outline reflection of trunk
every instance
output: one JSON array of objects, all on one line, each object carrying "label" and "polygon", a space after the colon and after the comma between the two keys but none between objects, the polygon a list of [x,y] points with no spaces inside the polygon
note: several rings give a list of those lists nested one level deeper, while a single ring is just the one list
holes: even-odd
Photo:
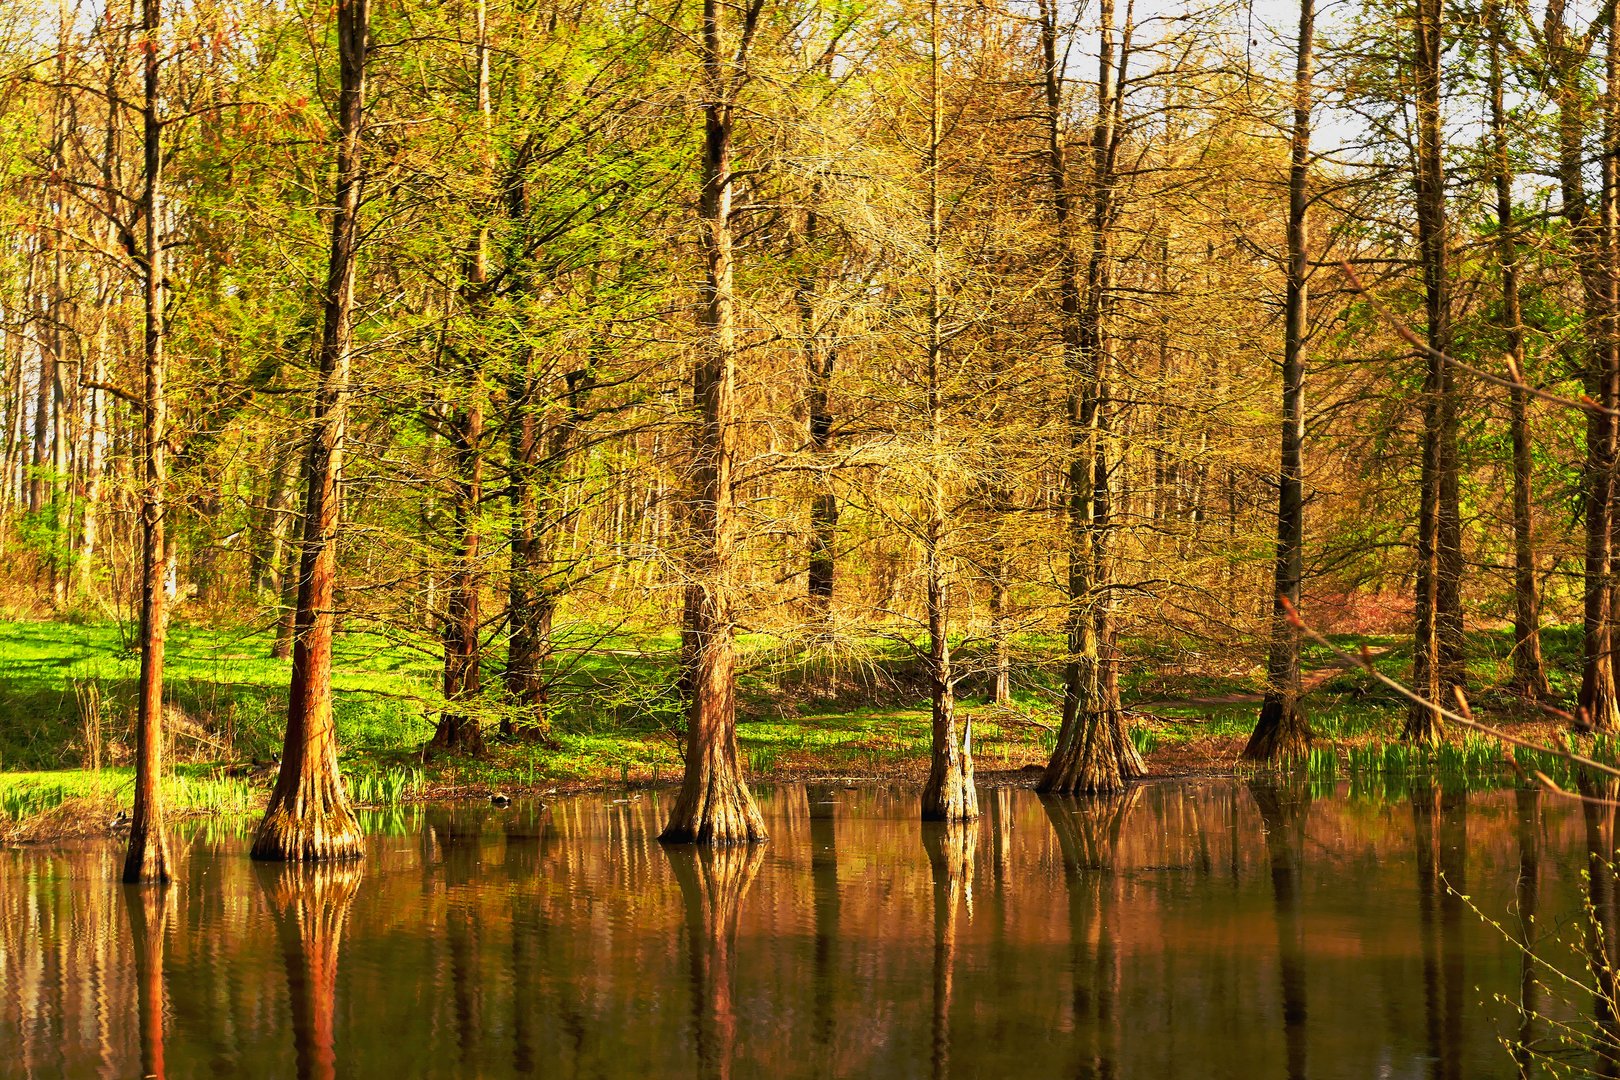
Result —
[{"label": "reflection of trunk", "polygon": [[143,201],[146,246],[143,421],[141,511],[141,655],[136,728],[136,777],[129,843],[122,874],[124,882],[165,881],[169,879],[167,842],[160,786],[162,749],[164,657],[167,621],[164,586],[166,451],[164,268],[162,234],[162,130],[158,111],[161,47],[158,40],[161,24],[160,0],[143,0],[145,185]]},{"label": "reflection of trunk", "polygon": [[1592,1049],[1597,1059],[1596,1076],[1620,1077],[1620,1001],[1617,996],[1614,943],[1616,933],[1620,931],[1620,898],[1614,864],[1616,856],[1615,831],[1616,798],[1620,798],[1620,786],[1611,780],[1594,781],[1585,774],[1578,776],[1588,857],[1586,931],[1589,970],[1594,984]]},{"label": "reflection of trunk", "polygon": [[730,846],[707,846],[698,850],[664,848],[683,897],[690,964],[692,1020],[698,1075],[706,1079],[730,1077],[736,1033],[736,1018],[733,1006],[733,956],[741,902],[763,863],[763,849],[755,844]]},{"label": "reflection of trunk", "polygon": [[160,1080],[166,1076],[164,1046],[164,989],[163,976],[164,942],[167,925],[170,895],[166,885],[151,889],[125,889],[124,896],[131,926],[131,943],[135,961],[142,1075]]},{"label": "reflection of trunk", "polygon": [[461,1071],[470,1076],[478,1071],[482,1028],[487,1019],[483,1014],[483,982],[479,969],[478,914],[475,901],[480,873],[482,821],[452,811],[442,825],[434,827],[442,856],[442,873],[446,893],[445,934],[449,955],[450,992]]},{"label": "reflection of trunk", "polygon": [[840,903],[836,841],[836,807],[833,788],[816,786],[807,789],[809,808],[809,829],[812,848],[810,865],[814,919],[812,1041],[826,1056],[821,1059],[819,1071],[826,1075],[835,1074],[831,1054],[835,1023],[834,1005],[835,951],[839,931]]},{"label": "reflection of trunk", "polygon": [[1265,827],[1278,940],[1287,1069],[1290,1080],[1304,1080],[1308,1072],[1306,969],[1307,950],[1301,916],[1301,866],[1307,805],[1302,792],[1281,792],[1274,783],[1251,780],[1248,785]]},{"label": "reflection of trunk", "polygon": [[[1417,578],[1416,634],[1413,679],[1416,692],[1436,706],[1450,703],[1452,687],[1462,683],[1461,548],[1458,491],[1457,410],[1454,368],[1440,357],[1451,350],[1450,309],[1441,108],[1442,14],[1440,0],[1418,0],[1415,10],[1413,61],[1418,135],[1416,205],[1427,326]],[[1431,745],[1440,739],[1441,717],[1432,705],[1412,704],[1404,734],[1408,740]]]},{"label": "reflection of trunk", "polygon": [[1465,909],[1467,836],[1465,795],[1441,791],[1428,781],[1418,781],[1411,796],[1415,828],[1423,953],[1423,976],[1429,1049],[1438,1077],[1448,1080],[1461,1076],[1462,1027],[1466,972],[1461,937]]},{"label": "reflection of trunk", "polygon": [[749,6],[739,48],[733,50],[724,42],[722,0],[704,0],[700,54],[705,124],[699,235],[706,262],[701,321],[704,337],[694,373],[694,402],[699,413],[694,436],[690,492],[687,507],[689,555],[683,638],[684,671],[689,697],[683,782],[661,840],[709,844],[754,843],[767,839],[763,820],[747,788],[736,738],[735,636],[733,582],[737,526],[732,473],[737,447],[733,238],[732,225],[732,148],[735,97],[761,3]]},{"label": "reflection of trunk", "polygon": [[359,857],[360,833],[339,778],[331,682],[332,644],[342,461],[346,434],[359,211],[363,176],[361,156],[369,0],[337,0],[337,32],[341,80],[336,195],[325,293],[319,379],[305,466],[307,490],[286,734],[278,779],[252,849],[254,858],[296,860]]},{"label": "reflection of trunk", "polygon": [[362,876],[360,865],[354,862],[332,865],[258,868],[258,878],[274,922],[287,976],[299,1080],[326,1080],[337,1076],[334,1024],[336,982],[343,925]]},{"label": "reflection of trunk", "polygon": [[1115,1010],[1118,992],[1118,965],[1112,924],[1117,852],[1127,820],[1140,795],[1140,788],[1132,788],[1122,795],[1084,803],[1048,797],[1040,800],[1059,842],[1068,895],[1073,979],[1071,1011],[1078,1056],[1076,1075],[1104,1077],[1114,1075],[1117,1056]]},{"label": "reflection of trunk", "polygon": [[1111,238],[1117,215],[1114,190],[1119,118],[1128,44],[1116,53],[1113,0],[1101,0],[1098,83],[1092,147],[1090,250],[1082,281],[1079,245],[1081,229],[1075,218],[1073,182],[1066,159],[1062,67],[1069,50],[1060,39],[1060,13],[1054,0],[1042,0],[1040,11],[1049,166],[1059,244],[1059,315],[1065,367],[1069,382],[1067,498],[1068,560],[1067,662],[1062,723],[1053,755],[1039,786],[1042,792],[1112,794],[1147,771],[1128,735],[1119,705],[1112,644],[1106,539],[1110,482],[1104,445],[1108,355],[1105,334],[1112,266]]},{"label": "reflection of trunk", "polygon": [[929,276],[927,336],[926,340],[928,481],[927,520],[923,537],[929,646],[927,666],[931,687],[931,765],[920,803],[923,820],[961,821],[978,815],[971,751],[971,719],[958,739],[955,709],[955,678],[949,641],[950,617],[946,543],[948,524],[945,501],[943,429],[944,420],[943,379],[943,270],[941,258],[942,211],[939,184],[940,152],[943,136],[939,0],[930,0],[930,107],[929,138],[923,163],[927,178]]},{"label": "reflection of trunk", "polygon": [[1524,786],[1516,789],[1517,826],[1516,831],[1520,862],[1516,891],[1520,961],[1519,1026],[1512,1052],[1522,1077],[1529,1077],[1533,1059],[1530,1049],[1536,1036],[1539,993],[1535,947],[1535,920],[1538,912],[1541,847],[1540,788]]},{"label": "reflection of trunk", "polygon": [[1300,709],[1300,633],[1289,614],[1288,606],[1298,609],[1303,568],[1304,522],[1303,472],[1304,400],[1304,357],[1308,309],[1308,201],[1314,26],[1314,0],[1300,0],[1288,209],[1282,407],[1272,629],[1266,691],[1258,722],[1242,756],[1249,761],[1276,761],[1305,755],[1312,735]]},{"label": "reflection of trunk", "polygon": [[1502,290],[1500,319],[1509,358],[1520,383],[1509,390],[1510,430],[1513,463],[1512,494],[1514,549],[1514,617],[1513,688],[1531,700],[1547,697],[1549,690],[1543,663],[1539,635],[1539,604],[1532,526],[1532,446],[1529,427],[1529,392],[1523,384],[1526,355],[1518,270],[1518,242],[1513,229],[1513,187],[1515,180],[1511,163],[1502,55],[1504,47],[1503,0],[1491,0],[1486,11],[1490,43],[1489,90],[1491,101],[1492,163],[1496,198],[1497,256]]},{"label": "reflection of trunk", "polygon": [[963,907],[972,919],[972,882],[978,835],[977,823],[947,822],[939,825],[924,825],[922,837],[929,859],[934,890],[934,952],[933,975],[932,1075],[935,1080],[944,1080],[949,1076],[951,1043],[950,1016],[952,1006],[958,910]]}]

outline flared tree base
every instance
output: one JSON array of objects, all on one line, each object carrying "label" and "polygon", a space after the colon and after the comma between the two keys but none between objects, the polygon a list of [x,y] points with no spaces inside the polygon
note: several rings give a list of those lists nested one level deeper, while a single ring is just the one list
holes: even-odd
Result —
[{"label": "flared tree base", "polygon": [[482,730],[476,719],[470,717],[446,715],[441,717],[428,748],[436,752],[472,756],[481,756],[487,751]]},{"label": "flared tree base", "polygon": [[132,885],[167,884],[172,880],[166,830],[160,823],[140,830],[132,829],[121,876],[121,882]]},{"label": "flared tree base", "polygon": [[690,763],[679,795],[659,842],[669,844],[727,845],[764,843],[768,838],[762,817],[755,801],[734,761],[720,760],[708,763],[694,776]]},{"label": "flared tree base", "polygon": [[259,861],[302,863],[354,860],[363,857],[363,835],[347,800],[336,788],[334,780],[322,797],[279,800],[274,797],[257,831],[250,856]]},{"label": "flared tree base", "polygon": [[1297,695],[1290,693],[1280,694],[1268,693],[1263,703],[1257,724],[1241,756],[1244,761],[1255,763],[1277,763],[1304,758],[1308,755],[1313,734],[1299,707]]},{"label": "flared tree base", "polygon": [[921,817],[923,821],[962,822],[976,819],[979,815],[971,755],[947,757],[936,755],[921,797]]},{"label": "flared tree base", "polygon": [[1124,793],[1130,783],[1148,774],[1145,763],[1129,737],[1122,712],[1115,707],[1093,711],[1082,719],[1082,734],[1067,744],[1061,739],[1036,790],[1043,794],[1090,796],[1116,796]]}]

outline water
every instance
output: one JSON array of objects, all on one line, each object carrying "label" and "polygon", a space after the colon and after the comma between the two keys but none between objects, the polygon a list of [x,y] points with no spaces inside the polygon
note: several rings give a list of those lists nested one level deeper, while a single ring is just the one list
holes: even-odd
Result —
[{"label": "water", "polygon": [[[162,898],[113,885],[120,853],[110,846],[0,852],[0,1076],[341,1076],[790,1077],[794,1076],[1491,1077],[1517,1072],[1500,1039],[1516,1034],[1522,981],[1519,909],[1535,908],[1542,956],[1580,974],[1589,848],[1611,845],[1613,813],[1530,793],[1419,794],[1393,803],[1209,782],[1152,785],[1105,807],[1040,799],[1025,790],[984,790],[980,823],[956,832],[915,822],[915,793],[901,789],[783,786],[761,793],[773,841],[764,848],[706,853],[659,847],[660,797],[564,799],[549,807],[410,809],[375,819],[364,866],[304,872],[252,865],[241,837],[215,824],[178,834],[179,881]],[[1566,1018],[1591,1009],[1578,988],[1531,988],[1542,1011]]]}]

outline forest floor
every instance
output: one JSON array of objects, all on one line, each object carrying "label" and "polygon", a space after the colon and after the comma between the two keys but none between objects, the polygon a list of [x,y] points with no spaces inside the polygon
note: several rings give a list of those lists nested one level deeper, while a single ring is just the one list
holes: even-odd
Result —
[{"label": "forest floor", "polygon": [[[431,798],[467,798],[668,785],[678,780],[681,766],[673,688],[674,634],[582,636],[555,691],[551,743],[491,740],[487,754],[474,758],[433,756],[424,749],[433,731],[437,661],[431,650],[364,633],[340,636],[334,669],[342,766],[356,801],[372,804]],[[128,802],[132,779],[129,745],[138,658],[119,624],[42,622],[0,624],[0,840],[31,840],[104,831]],[[771,640],[745,638],[738,737],[752,780],[922,781],[928,764],[929,720],[925,693],[908,654],[871,653],[855,663],[806,658]],[[175,623],[168,644],[169,805],[175,814],[252,815],[268,795],[285,707],[288,663],[269,658],[270,638],[259,629]],[[1231,776],[1258,709],[1263,672],[1253,658],[1135,642],[1121,682],[1134,740],[1156,776]],[[1033,784],[1055,741],[1060,693],[1055,673],[1034,662],[1017,666],[1011,703],[989,705],[972,677],[961,690],[960,715],[971,718],[977,777],[985,784]],[[1397,739],[1406,704],[1364,672],[1337,668],[1327,650],[1312,645],[1305,655],[1305,706],[1320,746],[1344,754]],[[1470,636],[1475,712],[1516,732],[1554,738],[1561,725],[1498,689],[1508,675],[1507,634],[1483,630]],[[1575,628],[1550,628],[1543,636],[1555,695],[1570,695],[1578,637]],[[1370,647],[1379,670],[1401,678],[1410,667],[1408,643],[1392,638],[1346,638],[1336,644]]]}]

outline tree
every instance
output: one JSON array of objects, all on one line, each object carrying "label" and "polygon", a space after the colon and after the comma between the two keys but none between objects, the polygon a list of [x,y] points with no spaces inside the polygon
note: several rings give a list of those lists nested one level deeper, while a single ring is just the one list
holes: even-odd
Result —
[{"label": "tree", "polygon": [[[1417,119],[1416,204],[1426,321],[1421,496],[1417,557],[1417,599],[1413,681],[1420,694],[1433,705],[1451,702],[1453,689],[1462,686],[1461,540],[1458,477],[1456,372],[1448,358],[1452,350],[1451,311],[1441,104],[1443,15],[1439,0],[1416,0],[1412,60]],[[1403,733],[1408,740],[1425,744],[1437,743],[1443,727],[1439,713],[1432,707],[1413,704]]]},{"label": "tree", "polygon": [[361,854],[361,834],[339,775],[331,680],[337,545],[341,511],[340,488],[349,408],[354,298],[364,166],[362,155],[370,0],[337,0],[336,27],[341,84],[339,95],[336,182],[328,268],[323,296],[323,321],[317,389],[305,465],[306,494],[286,734],[278,777],[251,851],[255,859],[297,861],[358,858]]},{"label": "tree", "polygon": [[1117,44],[1113,0],[1101,0],[1095,109],[1090,149],[1090,245],[1081,277],[1080,222],[1075,220],[1073,186],[1065,150],[1062,75],[1057,5],[1042,1],[1041,18],[1050,176],[1058,247],[1058,319],[1062,336],[1065,371],[1069,380],[1067,490],[1067,658],[1062,722],[1055,747],[1038,787],[1043,793],[1106,794],[1122,792],[1127,782],[1146,774],[1146,766],[1127,733],[1120,705],[1114,657],[1107,555],[1111,479],[1106,442],[1109,354],[1105,328],[1111,301],[1113,231],[1118,222],[1115,189],[1129,43]]},{"label": "tree", "polygon": [[1489,81],[1492,169],[1496,200],[1496,249],[1501,292],[1500,323],[1515,384],[1509,392],[1512,457],[1512,515],[1514,546],[1514,617],[1513,686],[1527,699],[1539,701],[1550,694],[1540,643],[1540,600],[1533,529],[1532,442],[1529,420],[1530,394],[1524,384],[1526,353],[1520,287],[1518,240],[1514,223],[1513,172],[1504,88],[1505,13],[1503,3],[1493,0],[1486,12],[1489,54]]},{"label": "tree", "polygon": [[702,337],[693,372],[693,403],[699,415],[694,430],[686,505],[688,544],[683,640],[688,643],[684,666],[689,689],[683,782],[660,840],[669,843],[731,844],[763,842],[766,838],[764,822],[746,784],[736,738],[736,648],[733,604],[737,527],[733,469],[738,448],[733,231],[733,140],[737,103],[765,0],[748,0],[735,31],[727,31],[725,9],[719,0],[704,0],[698,47],[705,136],[702,155],[699,242],[705,260],[699,319]]},{"label": "tree", "polygon": [[1308,207],[1315,10],[1313,0],[1300,0],[1297,44],[1288,197],[1282,411],[1272,626],[1265,695],[1258,722],[1242,754],[1247,761],[1275,761],[1304,756],[1312,734],[1300,708],[1300,635],[1295,622],[1303,573],[1304,539],[1303,443],[1305,431],[1304,386],[1304,351],[1307,333],[1309,256]]},{"label": "tree", "polygon": [[145,226],[144,300],[143,485],[141,495],[141,660],[136,733],[137,748],[135,789],[129,841],[122,875],[125,882],[167,882],[171,875],[160,785],[163,744],[163,678],[166,631],[165,592],[165,533],[166,433],[164,291],[162,168],[162,121],[159,115],[161,64],[161,0],[142,0],[144,183],[142,214]]}]

